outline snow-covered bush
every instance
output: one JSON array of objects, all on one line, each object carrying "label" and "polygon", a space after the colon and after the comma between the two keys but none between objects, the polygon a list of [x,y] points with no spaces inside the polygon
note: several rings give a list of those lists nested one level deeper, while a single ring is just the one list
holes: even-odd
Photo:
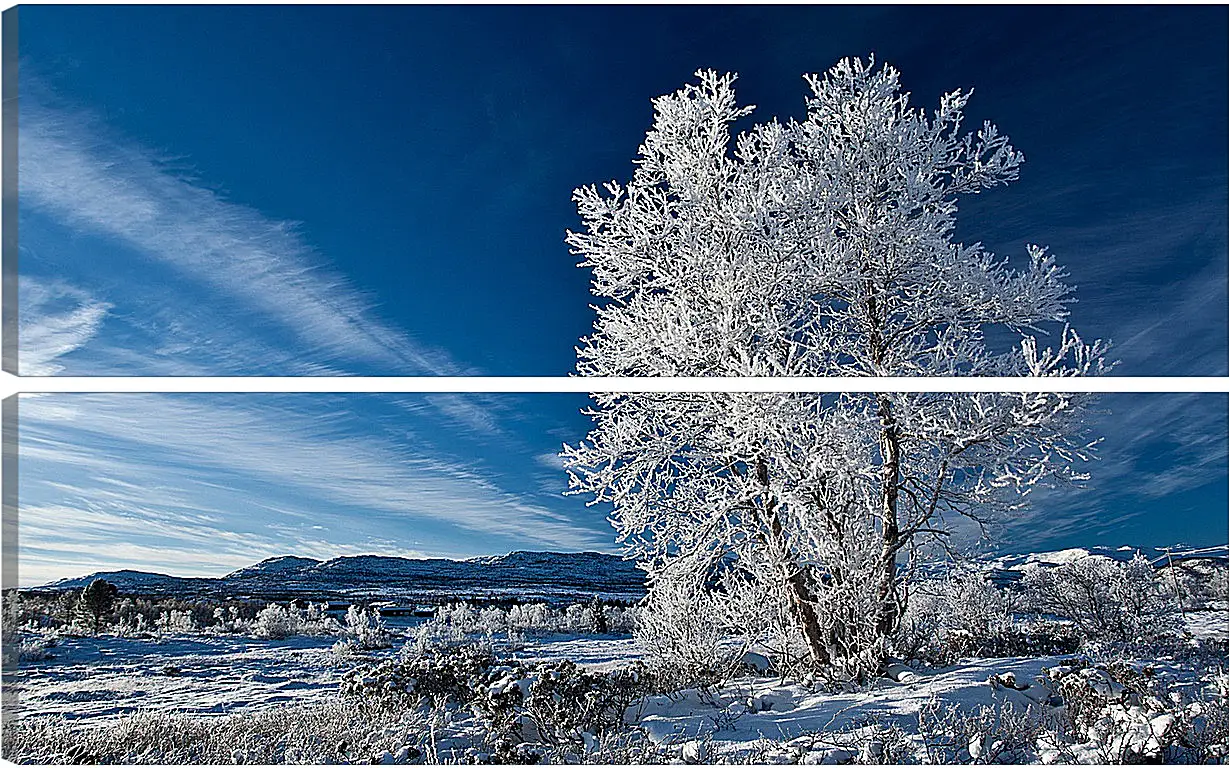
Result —
[{"label": "snow-covered bush", "polygon": [[650,691],[650,678],[646,669],[638,665],[606,673],[589,672],[568,660],[528,665],[508,664],[490,668],[481,686],[477,686],[472,706],[497,734],[514,743],[543,744],[552,747],[570,746],[582,751],[594,739],[622,730],[626,711]]},{"label": "snow-covered bush", "polygon": [[1184,732],[1178,737],[1177,742],[1185,752],[1186,762],[1208,764],[1229,764],[1229,675],[1221,671],[1218,691],[1207,692],[1198,700],[1188,706]]},{"label": "snow-covered bush", "polygon": [[218,606],[214,608],[211,621],[207,629],[212,633],[225,635],[252,632],[252,621],[245,619],[236,605]]},{"label": "snow-covered bush", "polygon": [[473,685],[494,663],[494,657],[489,647],[479,644],[467,644],[453,647],[418,650],[406,646],[398,657],[348,671],[340,682],[339,691],[346,696],[379,701],[401,707],[407,702],[417,703],[421,702],[439,706],[451,703],[467,704],[473,700]]},{"label": "snow-covered bush", "polygon": [[865,765],[898,765],[918,762],[920,746],[915,736],[905,727],[905,723],[892,719],[875,717],[852,722],[835,741],[850,750],[849,757],[842,761]]},{"label": "snow-covered bush", "polygon": [[1020,764],[1034,761],[1037,739],[1047,720],[1032,708],[1020,709],[1008,701],[999,706],[980,706],[973,708],[944,704],[933,698],[918,713],[918,733],[922,742],[925,758],[921,762],[929,764]]},{"label": "snow-covered bush", "polygon": [[413,634],[412,646],[416,652],[424,652],[437,648],[459,646],[470,644],[474,638],[461,627],[446,620],[442,621],[437,617],[422,624],[415,628]]},{"label": "snow-covered bush", "polygon": [[298,634],[302,626],[302,618],[297,609],[271,603],[258,614],[253,625],[253,631],[256,636],[269,639],[285,639]]},{"label": "snow-covered bush", "polygon": [[1013,629],[1013,616],[1009,601],[1003,591],[987,580],[981,572],[971,568],[955,568],[943,577],[920,582],[913,586],[907,607],[894,640],[894,650],[905,658],[924,660],[933,663],[950,663],[958,658],[983,655],[985,650],[998,644],[997,640]]},{"label": "snow-covered bush", "polygon": [[1222,762],[1229,757],[1229,701],[1217,681],[1224,671],[1212,670],[1192,688],[1189,683],[1180,685],[1157,668],[1116,660],[1094,665],[1087,660],[1077,659],[1046,669],[1045,684],[1061,697],[1062,706],[1055,710],[1058,719],[1051,732],[1039,735],[1038,756],[1043,762],[1116,763],[1160,762],[1167,763],[1199,763]]},{"label": "snow-covered bush", "polygon": [[392,647],[392,637],[385,626],[378,612],[357,606],[352,604],[347,610],[345,628],[345,636],[361,650],[371,650]]},{"label": "snow-covered bush", "polygon": [[1174,591],[1186,610],[1229,609],[1229,564],[1211,559],[1193,559],[1170,564],[1162,561],[1158,569],[1159,577],[1167,587]]},{"label": "snow-covered bush", "polygon": [[631,634],[635,627],[639,612],[638,608],[606,604],[596,597],[587,604],[573,604],[559,609],[544,603],[516,604],[506,608],[498,606],[477,607],[464,602],[440,606],[432,619],[416,628],[416,635],[424,646],[465,643],[476,637],[497,637],[502,635],[512,642],[526,637],[559,634]]},{"label": "snow-covered bush", "polygon": [[[321,606],[309,604],[306,613],[294,605],[284,606],[271,602],[257,614],[249,629],[257,637],[269,639],[284,639],[298,635],[321,636],[332,636],[342,634],[344,629],[336,620],[326,614]],[[376,632],[369,621],[368,631]]]},{"label": "snow-covered bush", "polygon": [[1178,625],[1178,607],[1176,599],[1147,559],[1138,553],[1130,561],[1120,562],[1099,556],[1088,556],[1053,567],[1037,567],[1027,572],[1020,585],[1034,609],[1070,620],[1090,639],[1124,643],[1152,640],[1175,630]]},{"label": "snow-covered bush", "polygon": [[32,637],[22,638],[17,645],[17,663],[34,662],[48,660],[54,658],[54,654],[49,650],[58,646],[59,640],[58,634],[55,630],[37,631]]},{"label": "snow-covered bush", "polygon": [[598,740],[623,731],[626,711],[652,689],[654,679],[641,664],[606,673],[590,672],[569,661],[533,663],[498,660],[485,648],[470,646],[419,653],[405,653],[399,658],[352,670],[343,677],[340,689],[343,695],[377,702],[394,709],[415,705],[472,711],[479,719],[496,759],[520,757],[563,749],[582,755]]},{"label": "snow-covered bush", "polygon": [[902,658],[940,665],[951,664],[962,658],[984,657],[1038,656],[1071,653],[1080,647],[1083,638],[1080,632],[1069,624],[1038,616],[1018,616],[1019,593],[996,586],[974,567],[962,567],[953,570],[941,577],[918,582],[911,586],[909,602],[892,645],[894,653]]},{"label": "snow-covered bush", "polygon": [[131,616],[122,617],[112,625],[111,629],[112,633],[119,637],[133,638],[150,637],[150,627],[146,622],[145,616],[141,614],[136,614]]},{"label": "snow-covered bush", "polygon": [[160,633],[167,634],[194,634],[198,629],[190,612],[174,610],[172,609],[161,615],[157,623],[157,628]]},{"label": "snow-covered bush", "polygon": [[713,595],[710,591],[690,588],[683,581],[670,581],[662,579],[653,587],[642,604],[643,609],[635,633],[636,640],[643,648],[654,675],[675,689],[716,684],[729,678],[739,671],[742,657],[759,638],[752,634],[732,635],[734,623],[726,610],[730,603]]}]

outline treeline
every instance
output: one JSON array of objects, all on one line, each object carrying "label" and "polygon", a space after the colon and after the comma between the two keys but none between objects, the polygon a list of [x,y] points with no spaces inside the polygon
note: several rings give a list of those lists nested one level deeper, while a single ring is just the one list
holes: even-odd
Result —
[{"label": "treeline", "polygon": [[102,579],[96,579],[83,589],[54,593],[9,591],[4,596],[5,626],[37,631],[55,630],[62,634],[95,634],[105,631],[126,636],[152,635],[159,632],[194,631],[209,628],[234,631],[236,627],[252,622],[266,605],[266,601],[234,599],[122,596],[114,585]]}]

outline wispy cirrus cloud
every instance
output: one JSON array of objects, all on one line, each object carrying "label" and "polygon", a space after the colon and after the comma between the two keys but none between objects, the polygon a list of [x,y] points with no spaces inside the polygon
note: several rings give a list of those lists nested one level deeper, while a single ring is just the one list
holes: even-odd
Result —
[{"label": "wispy cirrus cloud", "polygon": [[56,109],[27,99],[20,114],[19,192],[22,205],[45,213],[70,226],[110,236],[194,280],[246,305],[295,336],[305,350],[408,374],[456,374],[463,369],[442,352],[431,350],[380,319],[368,300],[341,275],[329,269],[289,222],[269,218],[253,208],[226,201],[221,195],[178,174],[149,150],[109,138],[105,129],[82,113]]},{"label": "wispy cirrus cloud", "polygon": [[[157,396],[45,397],[22,400],[21,579],[27,584],[106,567],[159,568],[177,573],[215,575],[264,557],[283,553],[325,557],[359,553],[465,555],[520,548],[606,548],[609,537],[572,519],[532,492],[508,491],[470,459],[444,459],[411,433],[437,419],[453,426],[452,434],[480,441],[513,439],[500,423],[508,404],[463,393],[430,398],[392,398],[388,403],[406,415],[403,439],[391,439],[381,423],[356,424],[345,408],[330,414],[317,397],[273,405],[257,397],[243,402]],[[84,287],[22,273],[21,373],[200,375],[258,373],[349,375],[364,369],[417,374],[458,374],[464,367],[383,322],[363,295],[326,267],[289,225],[233,203],[167,169],[152,153],[111,139],[86,117],[23,104],[21,204],[71,230],[114,241],[184,279],[148,284],[81,280]],[[55,239],[30,248],[34,258],[56,246]],[[219,310],[237,304],[246,307],[244,316]]]},{"label": "wispy cirrus cloud", "polygon": [[[107,286],[41,280],[24,270],[21,276],[19,363],[22,374],[209,376],[226,374],[343,375],[366,373],[413,375],[458,375],[476,372],[383,320],[372,302],[307,243],[293,224],[227,200],[218,192],[176,170],[155,151],[118,138],[86,111],[49,105],[56,100],[36,81],[23,88],[18,179],[21,207],[72,231],[107,238],[151,262],[140,271],[150,283],[120,281]],[[499,407],[467,394],[438,396],[431,402],[438,414],[466,430],[488,437],[501,435]],[[36,246],[28,234],[22,241],[34,263],[48,246]],[[176,279],[161,281],[147,273],[156,266]],[[101,334],[104,317],[115,332]]]},{"label": "wispy cirrus cloud", "polygon": [[1138,315],[1123,322],[1120,339],[1113,347],[1114,355],[1122,360],[1128,372],[1137,375],[1226,375],[1229,371],[1229,358],[1226,354],[1226,340],[1229,328],[1229,263],[1224,259],[1214,259],[1193,275],[1162,292],[1159,288],[1154,291],[1154,300],[1162,309],[1153,313]]},{"label": "wispy cirrus cloud", "polygon": [[95,336],[112,306],[62,282],[45,282],[32,278],[23,278],[18,282],[19,302],[22,312],[19,322],[19,337],[22,341],[22,353],[19,358],[20,374],[38,376],[54,375],[65,369],[58,359],[84,346]]},{"label": "wispy cirrus cloud", "polygon": [[107,546],[82,549],[89,542],[110,541],[118,545],[164,550],[163,561],[177,557],[211,571],[259,555],[295,553],[329,557],[361,551],[389,553],[475,554],[521,548],[576,550],[610,547],[602,521],[578,522],[544,494],[507,492],[486,473],[366,431],[337,398],[248,396],[120,395],[55,395],[21,400],[20,454],[23,462],[21,537],[23,573],[46,573],[89,553],[113,567],[135,567],[149,552],[134,550],[128,560],[115,558]]},{"label": "wispy cirrus cloud", "polygon": [[[1229,397],[1213,393],[1141,393],[1106,394],[1089,422],[1092,435],[1102,437],[1097,459],[1083,467],[1091,475],[1086,487],[1036,491],[1030,509],[1007,523],[1007,539],[1015,549],[1044,548],[1076,540],[1101,544],[1160,545],[1176,543],[1173,522],[1164,518],[1183,516],[1188,518],[1184,527],[1198,531],[1199,536],[1216,542],[1227,534],[1223,505],[1212,491],[1206,501],[1184,499],[1180,508],[1175,501],[1185,495],[1208,490],[1220,484],[1222,491],[1229,465]],[[1148,541],[1124,540],[1124,536],[1146,536]]]}]

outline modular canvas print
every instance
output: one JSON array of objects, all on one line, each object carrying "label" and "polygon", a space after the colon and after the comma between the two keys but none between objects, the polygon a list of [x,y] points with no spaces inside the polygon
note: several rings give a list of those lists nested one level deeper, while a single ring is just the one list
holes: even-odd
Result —
[{"label": "modular canvas print", "polygon": [[3,12],[3,599],[2,758],[17,764],[1219,764],[1229,760],[1229,157],[1229,10],[1223,7],[721,6],[144,6],[18,6]]}]

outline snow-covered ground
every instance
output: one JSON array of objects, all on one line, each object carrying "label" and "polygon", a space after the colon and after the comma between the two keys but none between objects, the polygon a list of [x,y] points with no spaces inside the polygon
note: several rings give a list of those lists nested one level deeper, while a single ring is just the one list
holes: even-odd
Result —
[{"label": "snow-covered ground", "polygon": [[643,658],[643,653],[635,640],[629,637],[586,637],[559,636],[532,642],[510,652],[514,657],[528,661],[545,661],[568,660],[595,671],[609,671],[622,667],[635,660]]},{"label": "snow-covered ground", "polygon": [[[47,660],[21,663],[12,683],[20,708],[18,716],[60,715],[75,719],[103,719],[142,710],[176,711],[201,715],[218,715],[258,709],[291,702],[308,701],[335,692],[342,675],[356,664],[396,654],[414,620],[390,621],[390,629],[401,630],[394,648],[367,652],[360,658],[340,659],[331,649],[337,638],[299,636],[277,641],[246,636],[183,636],[154,639],[134,639],[109,636],[62,637]],[[597,669],[617,668],[641,656],[633,639],[619,636],[583,637],[563,635],[517,645],[510,653],[525,660],[568,660]]]},{"label": "snow-covered ground", "polygon": [[[1074,675],[1086,662],[1072,665],[1073,655],[1025,658],[966,659],[945,668],[915,669],[899,666],[863,689],[837,693],[768,677],[741,677],[704,691],[694,689],[647,697],[626,714],[626,722],[638,724],[655,747],[657,756],[691,762],[844,762],[870,759],[858,753],[892,726],[916,739],[922,731],[921,721],[941,710],[976,714],[978,710],[1011,711],[1044,718],[1063,703],[1055,696],[1054,668]],[[140,711],[177,712],[203,718],[268,711],[279,705],[335,702],[340,680],[355,665],[398,653],[397,647],[356,657],[340,657],[331,650],[335,637],[304,637],[274,640],[235,636],[187,636],[140,640],[103,636],[63,638],[50,659],[22,664],[15,679],[23,716],[67,716],[84,726],[105,725],[123,715]],[[592,670],[614,670],[643,657],[637,642],[629,637],[560,635],[511,644],[496,642],[498,652],[527,661],[571,660]],[[1130,665],[1167,679],[1178,700],[1194,701],[1206,685],[1199,662],[1180,654],[1180,660],[1162,655]],[[1038,760],[1103,761],[1092,745],[1068,744],[1066,752],[1047,755],[1034,736],[1033,756]],[[1197,616],[1200,626],[1224,633],[1228,628],[1210,616]],[[1117,685],[1092,668],[1091,684]],[[1138,715],[1145,727],[1159,719],[1148,713]],[[1122,705],[1123,717],[1136,717]]]},{"label": "snow-covered ground", "polygon": [[296,637],[283,640],[263,640],[246,636],[183,637],[141,640],[101,636],[64,638],[51,651],[55,657],[45,661],[21,663],[13,685],[22,716],[38,714],[59,714],[74,718],[99,718],[148,709],[173,710],[197,714],[220,714],[306,699],[335,689],[343,669],[330,649],[336,637]]},{"label": "snow-covered ground", "polygon": [[[652,697],[644,708],[641,722],[658,742],[710,737],[726,742],[743,743],[763,738],[785,741],[806,733],[837,730],[866,721],[912,720],[932,698],[967,707],[1009,702],[1022,709],[1036,705],[1047,696],[1038,685],[1023,691],[988,684],[991,675],[1013,674],[1017,681],[1030,681],[1042,674],[1042,669],[1060,663],[1065,657],[1044,657],[1040,658],[976,659],[942,670],[907,675],[905,681],[878,680],[869,690],[852,693],[828,693],[814,691],[799,685],[782,684],[778,678],[741,679],[725,686],[716,698],[693,690],[681,697]],[[727,718],[713,717],[716,712],[727,711],[735,702],[749,705],[734,723]]]},{"label": "snow-covered ground", "polygon": [[1203,640],[1229,640],[1229,604],[1220,603],[1208,610],[1198,611],[1187,611],[1184,617],[1186,627],[1193,637]]},{"label": "snow-covered ground", "polygon": [[[334,637],[295,637],[278,641],[240,636],[198,636],[155,639],[129,639],[107,636],[62,638],[48,661],[22,662],[13,684],[23,716],[49,713],[90,720],[150,709],[212,715],[257,709],[283,703],[309,700],[335,691],[342,675],[359,661],[339,659],[331,649]],[[1009,689],[992,690],[985,682],[991,673],[1013,672],[1019,680],[1028,680],[1059,661],[1058,656],[1028,659],[973,660],[949,669],[918,674],[906,684],[882,680],[876,689],[858,694],[819,695],[795,686],[781,686],[775,678],[743,681],[722,696],[731,701],[759,697],[772,706],[745,716],[719,736],[724,741],[746,741],[765,736],[777,738],[875,716],[914,716],[919,706],[933,696],[955,703],[978,705],[1006,699],[1028,706],[1030,694]],[[567,659],[596,671],[610,671],[643,657],[634,639],[628,637],[559,635],[523,643],[501,651],[524,660],[549,661]],[[657,736],[714,733],[712,702],[701,706],[685,697],[677,701],[659,700],[644,709],[645,725]],[[1218,610],[1187,613],[1188,629],[1201,639],[1229,639],[1229,612]],[[395,655],[397,648],[366,653],[363,660]],[[410,626],[402,626],[398,644]]]}]

